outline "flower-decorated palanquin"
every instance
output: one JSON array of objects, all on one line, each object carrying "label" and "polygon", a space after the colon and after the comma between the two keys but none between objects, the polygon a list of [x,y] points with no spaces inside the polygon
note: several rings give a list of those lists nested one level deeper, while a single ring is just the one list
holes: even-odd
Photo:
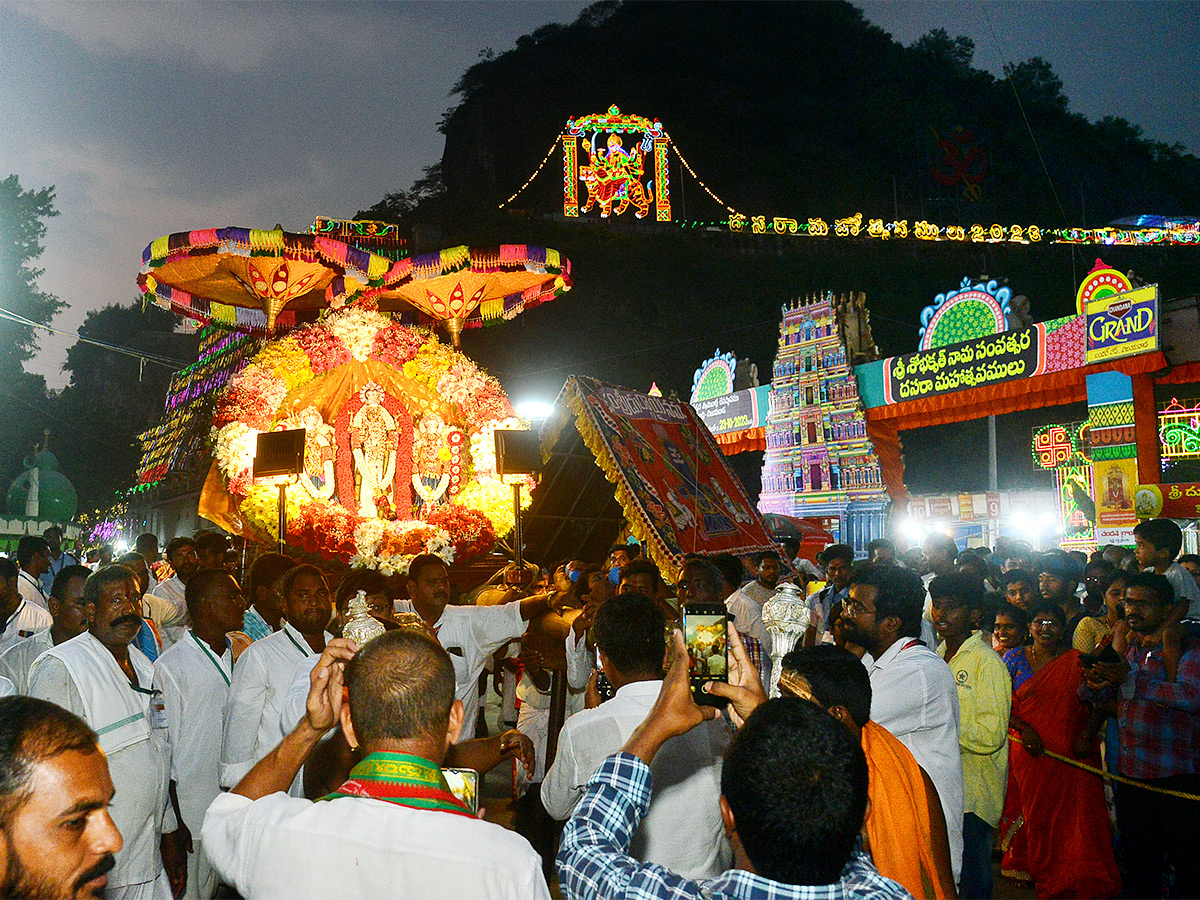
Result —
[{"label": "flower-decorated palanquin", "polygon": [[210,476],[201,509],[233,508],[238,516],[225,524],[268,541],[277,535],[277,493],[273,485],[254,483],[252,472],[257,434],[271,430],[305,428],[305,471],[288,493],[288,542],[310,552],[391,573],[404,570],[414,555],[432,551],[451,561],[485,553],[513,527],[512,489],[497,476],[493,432],[498,428],[523,428],[498,382],[426,329],[401,325],[385,313],[350,307],[325,313],[317,322],[268,343],[230,383],[214,412],[213,433],[216,480]]}]

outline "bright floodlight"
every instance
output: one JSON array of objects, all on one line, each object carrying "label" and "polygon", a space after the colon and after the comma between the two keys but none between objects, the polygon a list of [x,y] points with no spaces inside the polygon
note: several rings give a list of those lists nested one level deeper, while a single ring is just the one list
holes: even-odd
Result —
[{"label": "bright floodlight", "polygon": [[912,545],[919,545],[925,534],[925,528],[916,518],[910,517],[903,520],[900,524],[899,529],[904,538]]},{"label": "bright floodlight", "polygon": [[1028,515],[1022,510],[1018,510],[1011,513],[1010,518],[1010,524],[1013,529],[1020,533],[1029,533],[1031,524]]},{"label": "bright floodlight", "polygon": [[553,412],[554,408],[553,404],[538,400],[527,400],[519,402],[514,406],[515,410],[520,417],[531,421],[539,421],[547,419]]}]

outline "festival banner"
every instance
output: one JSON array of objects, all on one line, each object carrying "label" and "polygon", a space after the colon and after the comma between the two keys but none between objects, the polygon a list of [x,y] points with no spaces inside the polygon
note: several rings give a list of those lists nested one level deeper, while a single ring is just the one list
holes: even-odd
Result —
[{"label": "festival banner", "polygon": [[644,543],[666,579],[676,580],[686,553],[746,555],[777,548],[761,516],[726,463],[715,440],[689,404],[632,391],[587,378],[571,376],[564,387],[563,396],[575,416],[577,429],[609,481],[616,485],[616,495],[635,536]]},{"label": "festival banner", "polygon": [[697,400],[692,405],[701,419],[713,434],[717,435],[765,426],[770,385],[764,385],[744,390],[704,400]]},{"label": "festival banner", "polygon": [[959,520],[965,522],[975,521],[975,515],[973,497],[970,493],[964,493],[960,492],[958,496],[959,508]]},{"label": "festival banner", "polygon": [[1084,365],[1083,341],[1084,317],[1071,316],[1036,324],[1025,329],[890,358],[854,367],[864,407],[871,408],[986,386],[1077,367]]},{"label": "festival banner", "polygon": [[1088,301],[1086,305],[1087,340],[1086,361],[1090,364],[1152,351],[1159,349],[1158,330],[1158,296],[1157,285],[1150,285],[1120,294],[1110,295]]},{"label": "festival banner", "polygon": [[1158,484],[1138,484],[1134,496],[1134,510],[1138,519],[1145,519],[1163,517],[1167,518],[1188,519],[1200,517],[1200,483]]},{"label": "festival banner", "polygon": [[1118,459],[1099,460],[1093,461],[1093,477],[1096,505],[1096,523],[1099,529],[1121,528],[1130,529],[1138,523],[1134,508],[1134,486],[1138,484],[1137,458],[1122,458]]}]

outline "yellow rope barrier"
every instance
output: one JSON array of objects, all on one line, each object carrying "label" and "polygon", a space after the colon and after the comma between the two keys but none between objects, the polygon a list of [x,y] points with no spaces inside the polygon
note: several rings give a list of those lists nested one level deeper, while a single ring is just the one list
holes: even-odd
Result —
[{"label": "yellow rope barrier", "polygon": [[[1043,750],[1043,755],[1099,776],[1103,779],[1141,788],[1149,791],[1187,800],[1200,801],[1200,796],[1150,785],[1141,781],[1109,772],[1076,759],[1070,758],[1048,750]],[[1009,740],[1024,746],[1023,741],[1017,736],[1010,734]]]}]

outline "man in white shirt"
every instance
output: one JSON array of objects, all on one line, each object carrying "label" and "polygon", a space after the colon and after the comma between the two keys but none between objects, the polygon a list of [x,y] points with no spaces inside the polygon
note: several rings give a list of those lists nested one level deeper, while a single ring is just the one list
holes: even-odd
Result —
[{"label": "man in white shirt", "polygon": [[19,572],[17,567],[10,559],[0,557],[0,652],[21,640],[49,627],[51,623],[51,615],[45,608],[25,599],[19,589]]},{"label": "man in white shirt", "polygon": [[43,537],[25,535],[18,541],[17,558],[20,568],[18,586],[22,599],[46,610],[48,598],[41,585],[41,577],[48,571],[50,564],[50,546]]},{"label": "man in white shirt", "polygon": [[804,639],[805,647],[832,640],[831,636],[827,638],[826,634],[831,630],[834,619],[834,607],[839,607],[847,600],[854,561],[854,549],[847,544],[832,544],[821,553],[826,570],[827,586],[807,597],[807,602],[812,618]]},{"label": "man in white shirt", "polygon": [[846,639],[867,649],[874,660],[868,667],[872,688],[871,718],[906,745],[935,784],[945,816],[955,882],[960,877],[963,843],[964,784],[959,742],[959,703],[954,677],[945,661],[919,639],[925,591],[922,580],[909,570],[893,566],[874,565],[856,574],[846,606],[850,624]]},{"label": "man in white shirt", "polygon": [[190,840],[186,897],[207,900],[213,895],[218,880],[200,841],[204,812],[221,791],[219,782],[223,716],[232,678],[233,656],[227,633],[239,629],[245,605],[240,588],[231,576],[219,570],[197,572],[188,582],[186,593],[192,626],[183,638],[156,661],[154,685],[162,694],[167,720],[167,736],[172,750],[172,775],[179,818]]},{"label": "man in white shirt", "polygon": [[[185,596],[186,581],[200,568],[194,539],[187,537],[177,537],[167,544],[166,553],[167,559],[175,572],[174,576],[156,585],[147,595],[169,604],[175,610],[170,623],[156,621],[159,627],[164,650],[181,638],[188,623]],[[152,612],[161,605],[148,600]]]},{"label": "man in white shirt", "polygon": [[40,577],[40,585],[44,594],[49,598],[55,576],[65,568],[78,564],[78,559],[70,553],[62,550],[63,530],[59,525],[53,525],[43,531],[43,537],[48,543],[50,550],[50,559],[47,571]]},{"label": "man in white shirt", "polygon": [[[325,631],[333,614],[333,602],[323,574],[313,565],[301,565],[288,570],[279,581],[287,621],[281,630],[252,644],[242,653],[234,670],[226,709],[221,754],[220,786],[232,787],[281,740],[287,730],[281,723],[282,705],[299,664],[311,665],[311,659],[319,655],[331,636]],[[300,793],[299,781],[296,786],[296,796]]]},{"label": "man in white shirt", "polygon": [[[207,812],[202,839],[220,875],[246,898],[410,897],[485,900],[544,900],[549,897],[538,856],[521,836],[476,818],[450,793],[439,765],[463,729],[462,703],[455,699],[455,671],[446,653],[434,641],[412,629],[397,629],[369,642],[355,658],[347,641],[331,641],[314,669],[305,718],[228,793],[218,796]],[[364,756],[331,799],[317,803],[283,794],[323,735],[338,723],[351,747],[361,746]],[[343,705],[343,671],[349,702]]]},{"label": "man in white shirt", "polygon": [[53,702],[80,716],[96,733],[107,759],[116,793],[109,811],[125,842],[110,875],[105,897],[123,900],[164,900],[171,895],[169,882],[180,885],[186,872],[186,861],[179,850],[173,813],[166,818],[170,757],[161,697],[153,691],[153,668],[142,653],[130,645],[141,624],[133,573],[123,566],[111,566],[87,578],[84,594],[90,617],[89,630],[44,652],[35,662],[30,673],[30,695]]},{"label": "man in white shirt", "polygon": [[415,612],[434,630],[439,642],[451,657],[455,673],[456,696],[464,706],[463,733],[474,737],[479,704],[477,684],[489,657],[508,641],[523,636],[528,620],[549,610],[551,594],[539,594],[518,601],[490,607],[449,606],[450,592],[449,567],[440,557],[430,554],[416,556],[410,564],[407,585],[410,601],[397,601],[397,612]]},{"label": "man in white shirt", "polygon": [[149,575],[149,590],[153,590],[160,583],[154,568],[160,564],[160,553],[157,535],[147,532],[137,536],[133,549],[142,556],[146,564]]},{"label": "man in white shirt", "polygon": [[[594,631],[604,673],[616,689],[615,697],[595,708],[576,713],[566,723],[560,735],[557,755],[541,786],[541,798],[548,813],[559,821],[569,818],[586,791],[588,781],[606,757],[619,750],[646,717],[662,687],[665,629],[663,614],[649,598],[635,593],[624,593],[608,601],[596,612]],[[721,720],[709,721],[665,743],[651,765],[655,787],[651,802],[629,852],[638,861],[658,863],[691,879],[714,878],[730,866],[733,854],[722,824],[719,807],[722,758],[731,736]]]},{"label": "man in white shirt", "polygon": [[17,693],[28,694],[29,673],[35,659],[47,650],[84,632],[88,626],[88,612],[84,594],[84,584],[91,573],[85,566],[74,565],[60,571],[53,584],[49,602],[52,625],[16,641],[0,651],[0,673],[11,680]]},{"label": "man in white shirt", "polygon": [[778,554],[773,551],[765,551],[756,557],[758,572],[755,579],[743,585],[725,599],[726,608],[733,614],[735,625],[741,635],[749,635],[760,642],[765,657],[769,659],[772,645],[770,635],[762,621],[762,605],[774,595],[780,576],[780,563]]}]

